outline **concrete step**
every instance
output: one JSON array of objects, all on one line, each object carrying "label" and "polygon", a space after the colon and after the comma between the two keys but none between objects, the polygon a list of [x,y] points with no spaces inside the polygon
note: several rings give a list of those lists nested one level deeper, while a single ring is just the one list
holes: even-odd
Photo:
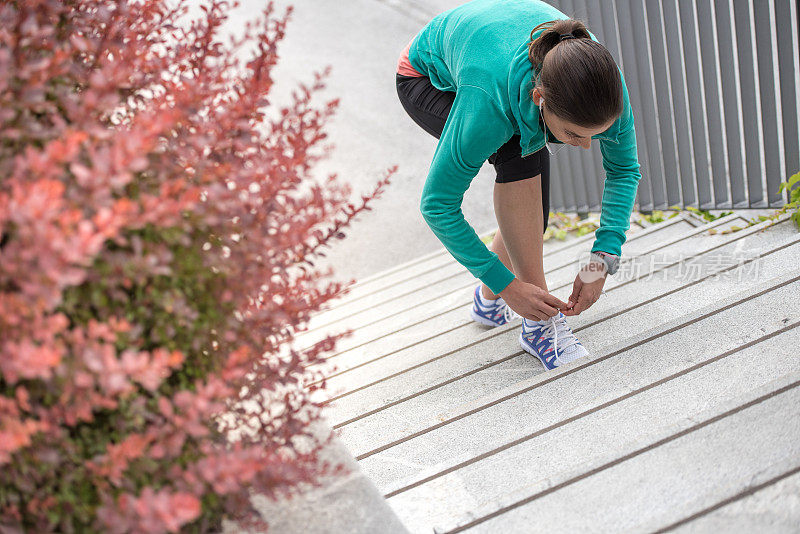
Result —
[{"label": "concrete step", "polygon": [[[360,328],[374,320],[419,305],[421,301],[435,302],[438,297],[458,289],[473,286],[477,281],[466,269],[450,257],[448,261],[435,268],[426,270],[413,269],[404,280],[393,282],[388,279],[380,289],[342,303],[331,310],[315,314],[309,322],[307,331],[296,338],[308,347],[328,335],[332,330],[342,331],[348,328]],[[623,254],[633,254],[649,244],[672,235],[679,235],[684,231],[693,229],[696,223],[685,217],[676,217],[645,230],[632,234],[624,246]],[[581,255],[589,251],[594,241],[592,233],[561,247],[544,257],[546,271],[558,269],[574,263]],[[737,220],[739,216],[732,216],[728,220]],[[724,224],[722,220],[717,226]]]},{"label": "concrete step", "polygon": [[[609,338],[609,344],[592,352],[591,356],[553,371],[543,372],[540,362],[513,348],[517,335],[509,336],[503,355],[516,355],[500,364],[484,367],[434,388],[409,390],[410,395],[373,412],[355,417],[342,426],[334,424],[338,435],[381,489],[386,491],[394,480],[404,484],[432,465],[438,466],[500,446],[540,422],[540,412],[532,412],[529,406],[542,406],[557,398],[560,405],[546,409],[549,416],[566,411],[578,413],[601,391],[606,395],[614,389],[639,387],[649,379],[655,380],[680,368],[688,359],[699,358],[708,352],[703,342],[687,343],[693,339],[706,340],[708,332],[729,336],[715,344],[715,350],[726,350],[753,331],[744,330],[743,318],[757,317],[764,306],[778,301],[784,303],[786,315],[779,320],[792,323],[791,299],[798,300],[798,283],[782,285],[748,302],[737,300],[732,308],[727,301],[717,302],[687,315],[676,312],[642,336],[642,318],[654,318],[654,310],[642,308],[616,317],[606,324],[605,333],[610,334],[623,324],[633,322],[640,325],[639,332],[618,343]],[[574,377],[563,381],[559,377],[575,373],[588,383],[577,388]],[[393,465],[393,470],[388,478],[380,474],[381,469],[372,465]],[[413,459],[414,467],[396,467],[397,459]],[[368,461],[363,460],[384,453],[395,460],[383,462],[379,456]],[[761,291],[760,284],[748,289],[747,295],[756,295]],[[499,429],[497,425],[502,421],[513,422],[513,428]],[[676,293],[671,296],[678,301],[685,299],[685,294]],[[638,346],[651,337],[645,348]],[[583,333],[580,338],[592,346]],[[479,427],[490,431],[477,433]]]},{"label": "concrete step", "polygon": [[[423,271],[415,269],[401,281],[385,284],[382,288],[354,301],[347,301],[329,311],[316,314],[309,323],[308,331],[302,335],[310,335],[319,330],[326,332],[330,326],[342,327],[341,322],[349,320],[354,313],[364,313],[373,308],[389,301],[394,297],[410,295],[422,290],[424,296],[431,299],[442,293],[441,289],[442,285],[447,286],[448,281],[455,278],[466,280],[476,279],[448,254],[445,262],[434,269]],[[563,244],[550,250],[545,258],[546,268],[555,268],[575,260],[581,252],[588,252],[593,242],[593,233]],[[664,234],[669,231],[679,232],[697,226],[696,220],[683,215],[641,231],[632,233],[630,237],[630,241],[626,242],[624,253],[629,254],[628,249],[637,241],[655,233]],[[419,300],[419,294],[413,297]]]},{"label": "concrete step", "polygon": [[[403,283],[428,272],[442,268],[456,262],[445,248],[441,248],[433,254],[421,261],[417,260],[399,268],[389,270],[365,280],[358,281],[347,294],[329,303],[329,308],[333,309],[341,305],[389,287]],[[553,251],[564,248],[565,242],[556,240],[549,240],[543,243],[543,255],[550,255]],[[582,236],[578,238],[572,238],[568,240],[570,245],[577,239],[586,240],[587,236]],[[634,233],[643,227],[631,225]],[[492,233],[480,237],[484,238],[489,237]],[[315,315],[321,315],[324,310]]]},{"label": "concrete step", "polygon": [[[658,317],[650,327],[687,311],[700,309],[715,302],[721,292],[729,291],[732,283],[741,289],[755,285],[763,276],[776,276],[785,271],[785,265],[800,254],[800,237],[789,222],[782,222],[766,234],[754,228],[750,234],[741,236],[693,259],[696,264],[704,263],[710,268],[686,281],[679,276],[686,262],[673,266],[651,275],[647,272],[642,273],[643,278],[635,283],[623,282],[613,287],[595,305],[580,316],[569,318],[570,325],[585,345],[592,351],[592,339],[597,337],[606,346],[611,336],[618,337],[640,328],[640,323],[630,318],[649,314]],[[463,343],[464,336],[456,331],[428,342],[397,351],[370,363],[354,368],[328,379],[326,392],[317,398],[334,400],[326,408],[326,415],[336,427],[404,401],[425,391],[442,387],[476,373],[508,373],[510,369],[525,369],[528,356],[520,350],[516,339],[520,326],[516,323],[484,331],[476,341]],[[747,250],[752,260],[740,265],[713,265],[718,257],[732,257],[739,250]]]},{"label": "concrete step", "polygon": [[[495,338],[502,333],[519,329],[519,321],[492,330],[477,324],[467,317],[468,303],[463,303],[449,312],[407,328],[399,328],[396,332],[329,357],[330,367],[337,367],[339,371],[328,371],[327,396],[334,398],[369,387],[383,388],[384,393],[363,391],[359,394],[368,404],[352,401],[352,413],[362,408],[365,412],[377,407],[376,401],[398,398],[400,392],[406,392],[414,379],[385,381],[400,374],[413,372],[426,378],[418,379],[421,386],[430,386],[484,364],[495,362],[501,357],[486,359],[485,353],[497,355],[505,352],[500,347],[517,347],[516,342]],[[606,283],[606,294],[583,315],[569,319],[574,331],[621,306],[628,306],[645,299],[645,295],[657,295],[672,289],[677,285],[664,285],[660,278],[674,278],[678,283],[680,271],[690,275],[688,265],[704,267],[704,275],[727,265],[712,265],[721,258],[728,261],[747,250],[751,255],[778,247],[797,237],[789,223],[783,222],[765,237],[759,234],[769,223],[730,234],[709,236],[702,234],[691,239],[679,242],[655,252],[656,256],[640,256],[637,261],[641,269],[623,269]],[[635,276],[645,277],[652,272],[651,280],[641,280],[653,287],[641,290],[632,287]],[[569,291],[575,272],[567,272],[560,279],[562,290]],[[475,346],[475,360],[458,352]],[[689,257],[704,251],[716,252],[712,255]],[[348,418],[333,417],[337,423]]]},{"label": "concrete step", "polygon": [[[472,520],[435,531],[452,533],[465,531],[471,533],[524,532],[544,528],[549,532],[655,532],[669,526],[741,492],[751,486],[768,482],[796,468],[800,457],[800,412],[796,408],[800,402],[800,373],[793,373],[738,398],[720,403],[705,411],[682,420],[652,436],[648,442],[621,448],[624,456],[613,454],[584,466],[570,477],[524,495],[514,495],[514,502],[496,510],[491,516],[474,513]],[[572,454],[566,442],[556,451],[540,451],[536,459],[549,454]]]},{"label": "concrete step", "polygon": [[[560,378],[560,386],[544,385],[518,399],[508,400],[516,407],[504,411],[496,404],[491,414],[459,422],[485,438],[465,438],[478,447],[459,444],[457,449],[439,432],[361,460],[362,468],[389,497],[389,502],[412,531],[419,532],[423,523],[448,529],[477,517],[490,514],[528,495],[532,495],[591,470],[593,464],[617,458],[652,442],[663,426],[699,413],[711,406],[746,393],[755,387],[800,370],[800,362],[785,351],[800,341],[800,306],[791,324],[783,324],[781,313],[766,322],[767,330],[714,350],[707,350],[684,362],[676,352],[664,354],[658,349],[674,344],[676,336],[634,349],[617,357],[628,362],[627,374],[636,374],[635,364],[661,368],[642,372],[647,377],[614,381],[614,376],[596,369]],[[428,469],[402,481],[397,471],[409,472],[402,460],[410,459]],[[648,363],[646,358],[661,354],[668,362]],[[438,498],[435,506],[427,506],[433,494],[448,495],[446,499]],[[437,442],[439,453],[429,452]],[[530,413],[515,418],[522,409]],[[718,316],[715,320],[724,321],[728,316]],[[385,486],[391,477],[394,485]],[[755,366],[754,361],[766,360]]]},{"label": "concrete step", "polygon": [[[343,305],[356,301],[364,297],[392,288],[406,284],[413,285],[415,280],[431,273],[456,266],[465,271],[455,260],[444,247],[438,251],[358,282],[344,295],[326,304],[326,308],[314,314],[314,318],[309,324],[309,328],[314,328],[318,321],[323,325],[331,321],[325,318],[328,311],[334,311]],[[564,241],[551,239],[543,243],[543,256],[547,257],[563,250],[594,239],[593,233],[578,237],[571,237]],[[631,237],[644,228],[639,224],[632,221],[628,233]],[[687,213],[684,217],[688,222],[697,225],[696,220]]]},{"label": "concrete step", "polygon": [[[439,248],[439,249],[400,264],[394,267],[374,274],[359,280],[353,285],[353,289],[360,289],[371,285],[377,283],[381,285],[395,276],[403,277],[407,271],[417,268],[425,270],[433,265],[440,265],[442,260],[447,259],[452,259],[445,248]],[[489,232],[478,236],[482,239],[492,234]]]},{"label": "concrete step", "polygon": [[797,465],[787,471],[758,484],[751,485],[735,494],[728,496],[717,503],[693,514],[674,526],[671,531],[677,534],[698,534],[710,532],[751,532],[793,534],[800,531],[800,460]]},{"label": "concrete step", "polygon": [[[361,484],[365,479],[388,503],[410,532],[508,532],[548,530],[633,531],[698,528],[727,508],[791,479],[798,471],[800,360],[792,357],[800,338],[800,236],[790,221],[768,222],[730,234],[710,235],[707,230],[745,224],[739,213],[705,226],[689,219],[677,236],[657,226],[644,230],[625,254],[629,265],[606,283],[606,294],[588,311],[568,321],[591,355],[550,372],[518,346],[519,322],[489,330],[465,318],[475,279],[461,289],[435,288],[441,300],[450,299],[442,312],[432,308],[400,310],[392,320],[354,321],[358,339],[328,359],[326,389],[315,392],[315,401],[330,400],[324,408],[325,423],[333,427],[338,441],[358,462]],[[569,256],[592,243],[593,237],[549,253],[553,268],[547,277],[552,292],[565,299],[577,270]],[[383,294],[390,300],[371,309],[403,301],[404,295]],[[396,271],[398,286],[415,279]],[[333,332],[353,319],[334,320]],[[403,326],[402,318],[415,317],[423,320]],[[324,328],[309,334],[302,344],[321,334]],[[301,509],[313,515],[314,504]]]},{"label": "concrete step", "polygon": [[[440,280],[420,290],[416,290],[337,321],[334,326],[318,329],[300,338],[299,343],[309,346],[333,332],[340,332],[350,328],[355,329],[353,335],[340,341],[334,354],[358,347],[369,341],[378,339],[389,334],[396,336],[405,329],[429,322],[433,318],[439,320],[443,315],[472,304],[472,293],[477,282],[468,272],[464,271],[455,276]],[[677,221],[668,226],[660,224],[638,234],[626,245],[625,254],[627,259],[661,250],[694,236],[708,237],[708,230],[712,228],[720,229],[737,222],[741,225],[741,218],[736,214],[700,227],[694,227],[684,221]],[[551,292],[568,287],[563,297],[567,297],[581,258],[589,251],[594,241],[590,240],[571,249],[563,250],[558,257],[545,258],[545,271]],[[472,322],[464,311],[455,325],[441,324],[439,331]]]},{"label": "concrete step", "polygon": [[[437,280],[415,289],[419,276],[397,270],[393,275],[375,278],[374,286],[340,309],[366,307],[303,335],[302,345],[346,328],[356,328],[356,335],[325,363],[326,389],[315,391],[315,401],[327,402],[323,414],[339,441],[358,462],[358,467],[410,532],[645,531],[702,528],[702,521],[718,521],[723,510],[746,505],[759,491],[791,491],[792,477],[800,472],[800,413],[795,407],[800,399],[800,360],[792,356],[800,339],[800,234],[786,218],[727,234],[710,235],[707,230],[745,225],[738,213],[702,226],[691,218],[642,230],[623,253],[628,263],[606,283],[606,295],[580,316],[568,320],[591,356],[548,372],[518,345],[519,321],[493,330],[473,323],[466,315],[475,281],[464,269],[449,278],[470,277],[460,288]],[[593,243],[593,236],[550,250],[545,263],[551,292],[566,299],[577,269],[576,256]],[[421,308],[405,300],[425,290],[436,300]],[[451,261],[429,272],[439,274],[459,265]],[[379,281],[393,281],[394,287],[379,289]]]},{"label": "concrete step", "polygon": [[[324,476],[318,479],[318,485],[302,484],[295,488],[291,496],[277,495],[275,499],[260,495],[253,495],[250,500],[254,507],[269,524],[269,531],[285,534],[333,533],[371,534],[377,532],[388,534],[409,534],[406,529],[378,491],[373,482],[366,477],[341,441],[334,437],[328,443],[326,438],[331,437],[331,429],[324,421],[316,420],[306,429],[318,442],[326,444],[319,453],[319,467],[326,463],[332,466],[344,465],[345,473]],[[250,532],[234,521],[224,520],[222,534],[242,534]]]}]

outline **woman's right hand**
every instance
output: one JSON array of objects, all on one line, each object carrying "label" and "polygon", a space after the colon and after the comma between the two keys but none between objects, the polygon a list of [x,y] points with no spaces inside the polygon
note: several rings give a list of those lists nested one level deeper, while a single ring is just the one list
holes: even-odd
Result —
[{"label": "woman's right hand", "polygon": [[567,304],[536,285],[524,282],[515,278],[499,295],[511,309],[519,315],[530,320],[541,321],[546,320],[558,314],[559,309],[563,310],[567,308]]}]

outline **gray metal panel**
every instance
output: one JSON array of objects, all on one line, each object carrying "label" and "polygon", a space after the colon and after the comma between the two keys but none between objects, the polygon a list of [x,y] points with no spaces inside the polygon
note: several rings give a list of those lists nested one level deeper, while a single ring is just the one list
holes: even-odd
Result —
[{"label": "gray metal panel", "polygon": [[[589,211],[599,211],[605,180],[605,174],[603,170],[603,157],[600,151],[600,143],[593,143],[588,155],[588,168],[586,176],[587,187],[589,191]],[[614,23],[613,14],[604,9],[601,3],[591,0],[585,0],[586,10],[586,17],[591,25],[589,29],[602,44],[603,42],[615,61],[619,60],[614,54],[612,43],[616,43],[617,38],[616,31],[612,28],[610,36],[608,32],[608,23],[603,19],[608,18]]]},{"label": "gray metal panel", "polygon": [[791,0],[776,0],[775,5],[777,26],[776,30],[779,61],[780,95],[781,112],[779,114],[783,122],[784,149],[785,155],[785,169],[784,179],[800,171],[800,123],[798,119],[800,108],[800,37],[798,33],[798,6],[800,2],[795,2]]},{"label": "gray metal panel", "polygon": [[[570,157],[573,161],[574,166],[578,169],[579,174],[576,178],[579,183],[576,188],[578,195],[576,199],[577,207],[577,211],[582,212],[588,212],[591,208],[593,196],[593,191],[596,195],[597,189],[594,185],[596,178],[597,170],[591,157],[591,153],[586,149],[569,147],[565,149],[570,151]],[[574,18],[578,18],[586,23],[587,27],[591,30],[592,26],[589,16],[587,6],[585,0],[567,0],[567,4],[571,4],[571,8],[570,12]]]},{"label": "gray metal panel", "polygon": [[[601,5],[601,10],[603,14],[601,24],[604,34],[604,38],[603,43],[615,59],[619,66],[622,64],[619,24],[616,11],[616,4],[612,1],[601,3],[592,3]],[[605,174],[602,165],[602,155],[597,145],[593,150],[595,165],[595,170],[600,184],[604,184],[605,180]],[[636,203],[640,205],[640,195],[637,190]],[[598,200],[597,205],[601,204],[602,196]]]},{"label": "gray metal panel", "polygon": [[661,0],[646,0],[645,4],[646,20],[648,25],[649,43],[651,50],[653,85],[655,89],[656,109],[658,116],[658,130],[663,170],[663,179],[667,206],[680,205],[682,201],[682,188],[678,169],[673,105],[667,60],[664,20],[661,14]]},{"label": "gray metal panel", "polygon": [[[600,210],[605,175],[602,165],[602,157],[599,150],[599,143],[595,142],[588,151],[570,147],[560,149],[558,155],[554,158],[571,178],[574,203],[568,201],[560,205],[568,211],[573,204],[576,211],[596,211]],[[608,49],[618,62],[619,41],[616,17],[613,9],[608,8],[595,2],[583,0],[563,0],[555,3],[559,9],[573,17],[583,20],[589,28]],[[607,13],[605,19],[601,13],[604,9]],[[567,190],[568,184],[562,184]]]},{"label": "gray metal panel", "polygon": [[774,3],[770,2],[759,2],[754,12],[757,43],[757,56],[761,97],[761,109],[764,138],[765,163],[767,194],[770,206],[782,206],[782,197],[778,192],[779,183],[784,174],[783,169],[783,137],[777,113],[777,104],[780,99],[779,95],[780,89],[777,83],[777,53],[774,12]]},{"label": "gray metal panel", "polygon": [[[586,178],[588,194],[588,211],[598,211],[600,208],[600,201],[604,184],[604,174],[602,164],[602,156],[599,149],[599,143],[593,142],[587,157],[587,167]],[[593,0],[584,0],[586,17],[591,25],[590,30],[598,39],[601,43],[609,43],[612,39],[607,38],[603,16],[603,11],[602,4]],[[613,58],[613,52],[608,45],[607,47]],[[617,39],[615,34],[612,36],[614,41]]]},{"label": "gray metal panel", "polygon": [[637,132],[642,131],[645,138],[649,141],[643,144],[643,148],[647,152],[649,165],[647,171],[652,193],[654,207],[663,206],[667,203],[666,186],[663,167],[663,160],[661,152],[660,117],[658,112],[652,55],[653,50],[648,29],[647,17],[643,0],[634,0],[630,3],[632,24],[632,35],[635,41],[640,45],[635,48],[640,52],[635,55],[639,80],[638,88],[641,96],[640,111],[639,116],[648,120],[640,120],[636,126]]},{"label": "gray metal panel", "polygon": [[[650,121],[643,113],[643,99],[647,97],[641,89],[646,78],[640,78],[640,74],[647,77],[647,73],[640,73],[637,62],[637,47],[641,44],[636,41],[635,35],[630,31],[633,25],[631,3],[638,0],[616,0],[616,10],[619,26],[627,31],[620,31],[620,40],[622,55],[622,63],[621,67],[629,92],[629,97],[634,114],[637,134],[646,139],[646,129],[642,126]],[[652,188],[650,164],[646,142],[637,143],[638,156],[642,178],[638,188],[639,195],[640,209],[645,210],[654,209],[654,201]]]},{"label": "gray metal panel", "polygon": [[[569,173],[569,179],[565,186],[565,193],[569,195],[571,200],[568,203],[569,211],[581,211],[581,207],[585,202],[585,188],[582,182],[582,170],[580,164],[573,158],[569,147],[565,147],[559,144],[554,144],[553,148],[559,152],[556,157],[562,160]],[[562,0],[563,10],[573,15],[574,11],[571,0]]]},{"label": "gray metal panel", "polygon": [[736,31],[737,49],[741,95],[742,116],[744,127],[744,141],[746,149],[742,151],[745,161],[749,204],[751,208],[762,208],[767,206],[762,179],[764,174],[763,167],[763,136],[761,126],[760,107],[759,103],[760,95],[757,82],[758,72],[758,66],[755,60],[755,36],[753,20],[753,9],[752,0],[741,0],[733,3]]},{"label": "gray metal panel", "polygon": [[689,120],[689,94],[687,88],[684,64],[684,53],[679,14],[677,4],[672,2],[662,3],[662,14],[665,31],[665,38],[667,45],[667,61],[669,72],[671,97],[673,112],[672,118],[675,125],[675,152],[677,156],[681,187],[682,199],[682,206],[699,207],[697,184],[695,177],[695,161],[692,155],[692,132]]},{"label": "gray metal panel", "polygon": [[580,203],[577,211],[582,212],[589,212],[589,202],[590,204],[589,189],[590,173],[592,172],[593,162],[590,158],[590,154],[589,150],[577,147],[573,147],[571,150],[578,153],[577,159],[579,164],[580,169],[583,194],[580,199]]},{"label": "gray metal panel", "polygon": [[[577,211],[576,194],[576,171],[571,159],[565,149],[559,151],[553,158],[556,159],[560,158],[561,169],[564,173],[565,179],[561,180],[561,185],[564,196],[564,204],[563,211],[569,211],[573,212]],[[561,145],[553,145],[554,149]]]},{"label": "gray metal panel", "polygon": [[697,14],[700,25],[699,37],[702,72],[703,94],[705,94],[707,131],[710,162],[713,198],[713,206],[720,208],[731,208],[732,204],[728,180],[729,173],[727,161],[727,147],[725,141],[725,133],[722,120],[721,77],[719,73],[719,58],[717,29],[712,0],[698,0],[696,4]]},{"label": "gray metal panel", "polygon": [[[559,144],[553,144],[554,150],[558,150],[557,158],[561,158],[564,162],[564,166],[569,174],[569,178],[563,184],[566,197],[566,205],[565,207],[567,211],[582,211],[586,204],[586,191],[583,181],[583,170],[579,160],[575,158],[569,146],[565,147]],[[574,10],[572,0],[561,0],[562,10],[574,16]]]},{"label": "gray metal panel", "polygon": [[550,157],[551,176],[550,179],[550,207],[551,211],[564,211],[565,199],[562,184],[569,179],[569,175],[563,170],[560,160],[555,157]]},{"label": "gray metal panel", "polygon": [[711,163],[708,149],[708,135],[705,116],[706,104],[705,95],[703,91],[702,72],[700,63],[699,34],[695,2],[679,2],[678,4],[683,43],[690,116],[689,116],[692,133],[693,156],[695,161],[695,167],[699,205],[703,209],[713,208],[713,195],[711,189],[710,167]]},{"label": "gray metal panel", "polygon": [[714,8],[714,14],[716,22],[720,70],[722,97],[725,104],[723,108],[724,121],[723,132],[723,138],[727,144],[728,168],[728,179],[731,190],[732,203],[734,208],[743,208],[748,206],[744,161],[745,139],[743,134],[742,115],[738,62],[734,32],[733,8],[729,0],[716,0]]}]

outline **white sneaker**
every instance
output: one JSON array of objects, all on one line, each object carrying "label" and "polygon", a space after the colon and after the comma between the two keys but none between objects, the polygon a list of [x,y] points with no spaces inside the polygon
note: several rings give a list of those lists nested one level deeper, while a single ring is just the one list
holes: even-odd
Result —
[{"label": "white sneaker", "polygon": [[536,357],[542,362],[546,369],[550,370],[583,357],[588,356],[588,352],[577,339],[566,322],[566,317],[560,312],[555,316],[543,322],[531,321],[523,317],[522,330],[519,340],[523,349]]},{"label": "white sneaker", "polygon": [[505,302],[500,296],[495,300],[487,302],[480,293],[480,284],[475,289],[473,296],[473,303],[470,310],[470,318],[481,324],[489,326],[500,326],[520,317],[505,303]]}]

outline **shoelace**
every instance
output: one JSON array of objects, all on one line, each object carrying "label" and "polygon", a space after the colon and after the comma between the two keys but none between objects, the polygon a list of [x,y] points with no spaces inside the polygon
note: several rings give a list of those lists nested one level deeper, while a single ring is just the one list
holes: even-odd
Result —
[{"label": "shoelace", "polygon": [[543,331],[544,333],[552,335],[553,339],[552,343],[554,358],[560,365],[565,362],[561,362],[558,353],[558,339],[559,327],[563,327],[561,329],[566,336],[566,342],[562,347],[562,354],[565,349],[578,344],[578,340],[577,339],[568,326],[564,317],[560,317],[557,315],[550,318],[550,321]]},{"label": "shoelace", "polygon": [[504,306],[503,316],[506,322],[507,323],[508,323],[520,317],[520,316],[506,304]]}]

